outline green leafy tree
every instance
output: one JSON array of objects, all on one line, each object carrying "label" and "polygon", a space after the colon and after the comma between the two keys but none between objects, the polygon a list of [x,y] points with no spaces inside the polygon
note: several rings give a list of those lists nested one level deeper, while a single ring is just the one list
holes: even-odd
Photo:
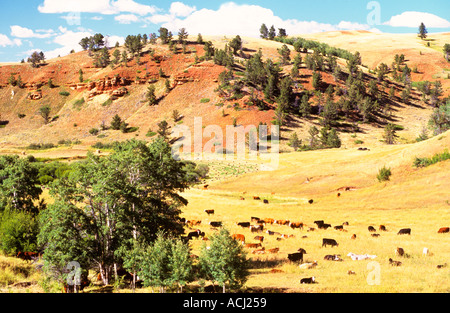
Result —
[{"label": "green leafy tree", "polygon": [[183,164],[173,159],[170,145],[161,139],[156,139],[151,144],[134,140],[116,144],[112,154],[103,158],[90,153],[85,161],[75,164],[73,171],[67,179],[59,180],[52,187],[50,192],[55,201],[41,220],[40,243],[52,248],[54,253],[45,254],[44,259],[54,266],[63,266],[66,261],[79,255],[77,261],[87,268],[96,267],[101,275],[104,285],[108,284],[117,265],[123,263],[123,254],[116,251],[130,250],[132,241],[137,240],[146,246],[156,239],[159,231],[167,232],[174,236],[179,236],[183,231],[183,225],[180,221],[181,206],[187,204],[187,200],[178,194],[188,188],[188,180],[182,168]]},{"label": "green leafy tree", "polygon": [[7,155],[9,156],[0,156],[0,211],[9,206],[13,209],[33,213],[38,213],[40,206],[38,203],[42,190],[39,186],[39,171],[33,163],[32,163],[27,159]]},{"label": "green leafy tree", "polygon": [[239,242],[232,238],[228,230],[223,228],[217,233],[212,235],[210,239],[210,244],[209,248],[203,245],[199,259],[199,264],[202,271],[207,279],[217,282],[221,285],[224,293],[226,292],[226,288],[227,284],[231,289],[237,289],[242,287],[248,279],[249,273],[249,262],[243,247]]}]

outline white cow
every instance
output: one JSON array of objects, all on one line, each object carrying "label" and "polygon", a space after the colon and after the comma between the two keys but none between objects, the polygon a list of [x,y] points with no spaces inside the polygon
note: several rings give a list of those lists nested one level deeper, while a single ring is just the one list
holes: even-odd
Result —
[{"label": "white cow", "polygon": [[370,255],[366,254],[360,255],[350,252],[347,256],[351,257],[352,260],[361,260],[372,259],[376,258],[376,255]]}]

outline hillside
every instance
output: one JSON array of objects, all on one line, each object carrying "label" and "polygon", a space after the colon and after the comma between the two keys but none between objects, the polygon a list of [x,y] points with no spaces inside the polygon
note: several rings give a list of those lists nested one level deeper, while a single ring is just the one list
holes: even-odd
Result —
[{"label": "hillside", "polygon": [[[140,66],[130,59],[126,67],[119,65],[102,69],[94,68],[86,51],[47,61],[41,68],[34,69],[28,64],[3,65],[0,69],[0,92],[1,118],[5,126],[0,129],[2,148],[21,148],[32,143],[56,143],[63,140],[80,141],[85,148],[98,141],[108,142],[133,138],[148,140],[146,135],[149,130],[155,131],[159,122],[165,118],[174,127],[171,117],[173,110],[178,110],[183,119],[179,123],[192,127],[194,116],[201,116],[205,125],[218,125],[224,128],[235,120],[241,125],[257,125],[261,122],[269,124],[273,120],[275,105],[270,105],[265,111],[248,105],[248,97],[251,91],[244,88],[244,97],[236,100],[225,100],[216,92],[218,75],[226,69],[209,61],[195,63],[195,58],[204,56],[203,46],[191,41],[185,54],[171,52],[167,45],[147,45],[142,54]],[[407,35],[396,35],[400,40],[393,40],[391,49],[382,54],[378,53],[378,46],[366,44],[366,35],[374,42],[379,42],[378,34],[345,34],[325,33],[310,37],[337,46],[360,51],[363,63],[371,68],[381,61],[391,63],[394,53],[402,52],[406,42],[418,43]],[[391,120],[404,128],[398,133],[401,141],[409,142],[415,139],[427,122],[433,108],[420,103],[420,94],[413,89],[411,104],[403,104],[399,96],[402,87],[393,83],[386,87],[378,86],[387,95],[389,87],[394,86],[398,96],[390,105],[394,108]],[[236,62],[243,62],[261,48],[263,59],[279,60],[278,50],[283,45],[277,42],[243,37],[243,57],[234,58]],[[383,129],[383,122],[359,124],[358,138],[366,145],[380,145]],[[137,127],[138,131],[127,134],[111,130],[102,131],[100,139],[91,135],[88,130],[100,127],[103,122],[107,126],[115,114],[119,114],[131,127]],[[303,119],[293,116],[282,132],[282,138],[287,139],[292,131],[298,132],[300,138],[305,138],[310,125],[319,125],[319,118]],[[424,47],[423,51],[436,55],[433,59],[423,57],[424,65],[434,61],[433,73],[445,70],[445,60],[433,49]],[[294,92],[312,90],[312,72],[302,65],[300,72],[301,89]],[[155,83],[159,105],[151,107],[145,102],[145,94],[149,83]],[[355,138],[344,125],[339,129],[344,147],[354,147]],[[39,107],[49,104],[51,108],[52,122],[46,125],[39,115]],[[222,49],[232,39],[217,37],[209,37],[215,48]],[[342,87],[344,82],[335,82],[330,72],[322,72],[323,83]],[[25,88],[9,86],[8,79],[13,73],[16,79],[20,75]],[[413,74],[413,81],[431,78]],[[164,86],[166,79],[170,81],[171,89],[168,93]],[[443,79],[444,91],[448,93],[448,79]],[[288,74],[293,64],[283,67],[283,73]],[[353,36],[355,44],[350,44],[344,36]],[[83,83],[79,83],[79,69],[83,70]],[[48,88],[47,83],[51,78],[55,88]],[[30,95],[37,94],[38,100],[29,100]],[[345,60],[338,60],[338,64],[345,68]],[[282,150],[290,150],[283,141]],[[159,78],[160,68],[166,76]],[[374,55],[385,55],[380,59],[375,59]],[[154,50],[154,57],[148,53],[150,49]],[[60,92],[68,92],[69,96],[63,96]],[[407,59],[408,66],[415,65]],[[405,53],[409,59],[411,52],[405,52]],[[291,45],[292,57],[295,53]],[[313,105],[317,99],[312,98]],[[447,39],[443,34],[442,41]]]}]

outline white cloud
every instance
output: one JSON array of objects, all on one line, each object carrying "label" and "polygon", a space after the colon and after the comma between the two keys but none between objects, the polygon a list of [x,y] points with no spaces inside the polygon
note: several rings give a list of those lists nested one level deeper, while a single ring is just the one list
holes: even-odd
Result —
[{"label": "white cloud", "polygon": [[154,6],[145,5],[138,3],[133,0],[118,0],[114,1],[108,0],[67,0],[63,1],[59,0],[44,0],[44,3],[38,7],[39,12],[44,13],[67,13],[71,12],[88,13],[97,13],[110,15],[111,14],[118,14],[122,12],[127,12],[142,15],[154,14],[160,10]]},{"label": "white cloud", "polygon": [[183,2],[173,2],[170,7],[169,13],[174,16],[186,17],[193,13],[195,10],[196,12],[196,8],[195,6],[191,7],[182,3]]},{"label": "white cloud", "polygon": [[10,40],[6,35],[2,34],[0,34],[0,46],[4,47],[9,46],[10,46],[14,45],[13,41]]},{"label": "white cloud", "polygon": [[117,21],[121,24],[129,24],[133,22],[138,22],[140,19],[136,15],[132,14],[122,14],[124,15],[119,15],[114,18]]},{"label": "white cloud", "polygon": [[399,15],[395,15],[388,21],[383,24],[388,25],[394,27],[405,27],[418,28],[423,21],[426,27],[431,28],[450,28],[450,22],[436,15],[430,13],[411,11],[406,11]]},{"label": "white cloud", "polygon": [[62,32],[54,38],[53,42],[61,46],[61,47],[57,48],[53,50],[44,52],[47,59],[55,58],[59,55],[63,56],[69,54],[71,50],[80,51],[82,46],[78,45],[82,38],[94,35],[90,32],[75,32],[68,30],[65,28],[60,26],[59,29]]},{"label": "white cloud", "polygon": [[11,36],[21,38],[48,38],[54,35],[54,33],[52,32],[47,32],[43,34],[40,34],[35,32],[31,29],[25,28],[27,27],[23,27],[16,25],[12,25],[14,26],[10,26],[11,30]]},{"label": "white cloud", "polygon": [[[372,28],[368,25],[343,21],[337,25],[312,21],[301,21],[294,19],[284,20],[274,14],[272,10],[256,5],[249,5],[245,4],[241,5],[232,2],[228,2],[221,5],[218,10],[204,9],[193,11],[185,18],[181,18],[184,16],[173,14],[157,14],[147,18],[148,22],[159,24],[173,32],[175,32],[184,27],[192,34],[202,33],[204,35],[238,35],[252,37],[259,37],[259,27],[264,23],[269,27],[273,25],[277,28],[284,28],[291,35],[329,31],[344,30],[368,30],[379,31]],[[173,13],[177,12],[180,13],[184,11],[178,11],[174,9]],[[175,6],[181,8],[182,3]]]}]

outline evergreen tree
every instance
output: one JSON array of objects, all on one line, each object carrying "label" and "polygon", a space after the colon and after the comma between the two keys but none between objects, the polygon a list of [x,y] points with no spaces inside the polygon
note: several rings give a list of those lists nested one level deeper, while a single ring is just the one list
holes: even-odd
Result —
[{"label": "evergreen tree", "polygon": [[155,93],[156,89],[154,85],[150,85],[147,89],[146,98],[150,106],[152,106],[156,104],[157,100]]},{"label": "evergreen tree", "polygon": [[287,65],[291,59],[290,56],[291,52],[289,48],[284,44],[279,50],[278,48],[278,53],[279,53],[281,57],[281,61],[283,65]]},{"label": "evergreen tree", "polygon": [[111,129],[116,130],[120,130],[120,127],[122,123],[122,120],[118,114],[116,114],[113,118],[111,122]]},{"label": "evergreen tree", "polygon": [[181,28],[178,33],[178,42],[181,44],[185,43],[189,35],[185,28]]},{"label": "evergreen tree", "polygon": [[384,130],[384,134],[383,138],[384,138],[386,144],[391,145],[395,144],[396,138],[396,129],[394,124],[389,123],[385,128]]},{"label": "evergreen tree", "polygon": [[297,133],[295,131],[291,136],[289,142],[291,147],[294,148],[295,151],[297,151],[300,146],[302,142],[298,137]]},{"label": "evergreen tree", "polygon": [[309,96],[306,94],[304,94],[301,100],[299,112],[302,117],[308,118],[311,113],[312,108],[309,102]]},{"label": "evergreen tree", "polygon": [[276,36],[276,31],[274,26],[272,25],[270,29],[268,34],[268,38],[269,40],[273,40]]},{"label": "evergreen tree", "polygon": [[237,55],[237,52],[242,49],[242,40],[240,36],[238,34],[230,43],[229,45],[232,50],[234,55]]},{"label": "evergreen tree", "polygon": [[264,24],[262,24],[260,30],[260,37],[263,39],[268,39],[269,33],[269,31],[266,25]]},{"label": "evergreen tree", "polygon": [[445,54],[445,57],[447,61],[450,61],[450,44],[446,43],[444,46],[443,50]]},{"label": "evergreen tree", "polygon": [[204,44],[203,38],[201,34],[199,32],[197,39],[197,43],[200,44]]},{"label": "evergreen tree", "polygon": [[47,124],[49,123],[51,119],[50,116],[51,109],[49,105],[44,105],[39,109],[39,113],[42,117],[44,119],[44,123]]},{"label": "evergreen tree", "polygon": [[168,29],[163,27],[162,26],[159,30],[159,37],[162,43],[162,44],[166,44],[170,42],[170,38]]},{"label": "evergreen tree", "polygon": [[322,83],[322,77],[320,73],[315,71],[313,74],[312,81],[312,85],[314,89],[318,90],[320,87]]},{"label": "evergreen tree", "polygon": [[427,38],[427,34],[428,32],[425,25],[423,24],[425,23],[421,23],[421,25],[419,27],[419,34],[418,32],[419,37],[423,40]]}]

